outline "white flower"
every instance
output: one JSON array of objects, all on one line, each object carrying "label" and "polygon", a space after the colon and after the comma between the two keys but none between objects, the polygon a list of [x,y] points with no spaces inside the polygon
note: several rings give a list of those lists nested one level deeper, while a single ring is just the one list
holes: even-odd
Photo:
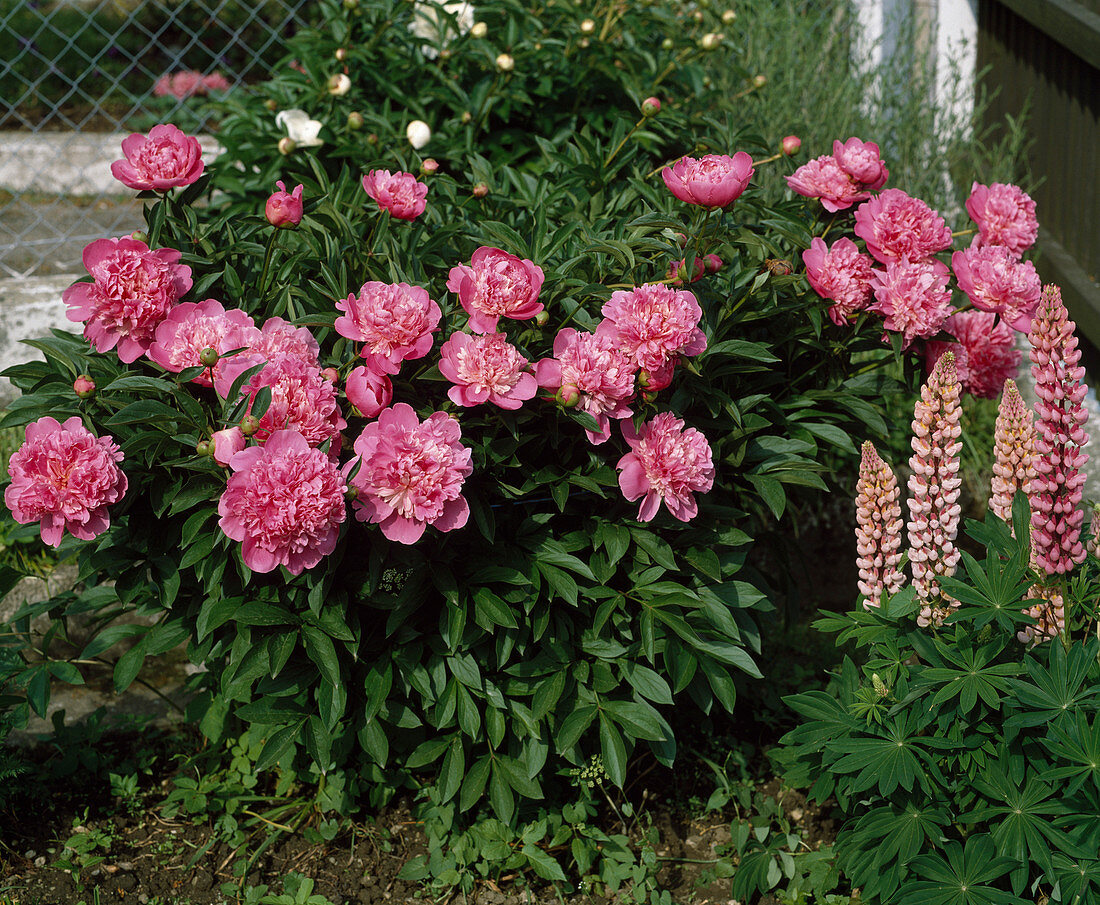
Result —
[{"label": "white flower", "polygon": [[502,53],[497,56],[495,63],[498,70],[502,72],[511,72],[514,68],[515,62],[513,57],[506,53]]},{"label": "white flower", "polygon": [[343,73],[339,73],[332,76],[328,79],[327,85],[329,93],[335,96],[341,96],[347,93],[353,85],[349,76]]},{"label": "white flower", "polygon": [[409,29],[414,36],[430,43],[421,46],[421,51],[427,59],[437,59],[440,47],[446,46],[453,36],[456,28],[459,34],[467,34],[474,25],[474,6],[468,2],[440,2],[440,0],[423,0],[417,3]]},{"label": "white flower", "polygon": [[425,122],[418,120],[413,120],[408,125],[406,129],[406,135],[408,140],[414,149],[419,149],[428,143],[431,137],[431,131],[429,126]]},{"label": "white flower", "polygon": [[319,121],[311,119],[305,111],[298,109],[290,109],[279,112],[276,116],[276,124],[285,128],[289,136],[298,147],[320,146],[324,142],[318,136],[323,124]]}]

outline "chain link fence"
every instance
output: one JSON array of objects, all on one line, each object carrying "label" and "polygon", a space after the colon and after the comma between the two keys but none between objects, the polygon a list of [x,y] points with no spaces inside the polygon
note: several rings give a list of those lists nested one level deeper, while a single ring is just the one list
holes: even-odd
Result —
[{"label": "chain link fence", "polygon": [[[121,156],[120,140],[131,131],[145,131],[158,122],[172,121],[192,134],[211,133],[216,127],[211,99],[264,78],[284,55],[286,38],[317,16],[316,0],[0,0],[0,278],[78,271],[82,246],[95,238],[129,232],[141,225],[141,205],[110,176],[109,163]],[[204,151],[214,152],[216,141],[204,137]]]}]

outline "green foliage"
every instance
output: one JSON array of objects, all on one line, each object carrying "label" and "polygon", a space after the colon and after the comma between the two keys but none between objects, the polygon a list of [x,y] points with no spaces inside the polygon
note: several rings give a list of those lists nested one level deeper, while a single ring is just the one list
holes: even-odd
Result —
[{"label": "green foliage", "polygon": [[[1025,594],[1036,577],[1028,570],[1028,544],[1018,542],[992,513],[984,523],[970,522],[969,533],[987,548],[983,563],[964,552],[965,573],[944,581],[945,590],[961,602],[938,633],[916,627],[913,590],[904,589],[876,609],[826,617],[816,624],[859,647],[861,666],[848,657],[829,692],[816,691],[786,698],[805,721],[783,739],[787,781],[810,786],[813,799],[835,797],[846,818],[836,841],[837,864],[868,903],[994,903],[1034,901],[1037,894],[1056,902],[1087,904],[1100,901],[1100,866],[1096,816],[1100,811],[1100,645],[1095,638],[1097,571],[1093,561],[1063,589],[1067,607],[1066,635],[1025,649],[1016,640],[1017,629],[1035,621],[1023,612]],[[1027,537],[1027,505],[1021,493],[1014,512],[1017,537]]]}]

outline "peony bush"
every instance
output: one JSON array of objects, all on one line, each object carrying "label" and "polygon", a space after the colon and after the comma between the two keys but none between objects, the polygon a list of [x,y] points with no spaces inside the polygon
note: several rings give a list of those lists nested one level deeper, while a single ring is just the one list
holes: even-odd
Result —
[{"label": "peony bush", "polygon": [[[28,447],[60,428],[117,466],[90,483],[58,453],[35,472],[13,457],[11,512],[79,559],[81,589],[24,610],[17,620],[97,614],[95,631],[74,660],[111,662],[118,690],[137,679],[145,659],[185,643],[196,671],[188,714],[212,740],[250,724],[265,739],[258,766],[324,778],[331,807],[365,797],[377,804],[421,772],[435,783],[438,800],[468,810],[483,801],[506,821],[568,780],[568,767],[599,753],[611,780],[622,786],[635,756],[673,763],[679,723],[734,708],[736,671],[759,676],[754,660],[771,585],[754,566],[752,544],[783,519],[790,502],[827,489],[829,463],[885,429],[880,403],[913,379],[930,341],[946,344],[986,382],[992,337],[943,330],[954,313],[945,261],[954,237],[935,210],[885,183],[888,173],[875,144],[855,138],[835,144],[826,194],[800,168],[789,174],[793,195],[776,206],[760,199],[752,182],[763,168],[796,166],[774,143],[656,105],[630,104],[609,114],[606,134],[591,125],[549,138],[533,133],[519,156],[455,142],[435,168],[414,147],[325,135],[326,124],[284,108],[278,127],[302,132],[262,146],[226,125],[227,154],[207,169],[195,164],[190,137],[164,126],[126,139],[116,176],[142,191],[148,228],[140,235],[93,241],[84,254],[89,277],[64,293],[70,316],[84,331],[35,341],[47,358],[6,372],[23,392],[0,424],[28,426]],[[388,26],[375,36],[448,49],[479,38],[441,7],[436,37]],[[35,661],[14,678],[37,713],[46,712],[50,677],[76,672]],[[486,91],[498,90],[521,61],[496,61]],[[325,104],[367,90],[325,80]]]}]

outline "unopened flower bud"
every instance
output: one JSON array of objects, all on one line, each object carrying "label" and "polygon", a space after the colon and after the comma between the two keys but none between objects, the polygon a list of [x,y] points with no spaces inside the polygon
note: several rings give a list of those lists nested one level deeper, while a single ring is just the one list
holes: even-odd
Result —
[{"label": "unopened flower bud", "polygon": [[[303,216],[303,187],[300,183],[292,192],[287,192],[284,182],[280,180],[275,183],[279,190],[273,193],[266,202],[265,209],[265,217],[271,225],[277,228],[294,228],[298,226]],[[204,351],[215,351],[211,349]]]},{"label": "unopened flower bud", "polygon": [[337,48],[334,54],[336,60],[340,62],[344,62],[347,58],[347,48],[341,47]]},{"label": "unopened flower bud", "polygon": [[791,156],[798,152],[801,146],[801,141],[798,136],[790,135],[783,138],[781,144],[782,151],[786,155]]},{"label": "unopened flower bud", "polygon": [[473,186],[472,193],[475,198],[483,198],[487,196],[489,192],[489,188],[485,182],[478,182]]},{"label": "unopened flower bud", "polygon": [[439,170],[439,163],[433,158],[428,158],[423,160],[420,167],[420,171],[422,175],[433,175]]},{"label": "unopened flower bud", "polygon": [[451,48],[444,47],[439,52],[439,59],[444,61],[449,59],[453,56],[453,52]]},{"label": "unopened flower bud", "polygon": [[277,146],[279,153],[285,156],[291,154],[296,149],[297,145],[295,141],[289,137],[282,137],[279,141]]},{"label": "unopened flower bud", "polygon": [[198,442],[195,447],[196,454],[201,457],[208,457],[212,455],[213,445],[209,440],[204,439]]},{"label": "unopened flower bud", "polygon": [[495,63],[497,69],[501,72],[509,72],[513,71],[515,64],[514,58],[510,54],[502,53],[497,56]]},{"label": "unopened flower bud", "polygon": [[716,49],[721,42],[721,35],[717,33],[707,33],[700,39],[700,45],[704,51],[712,51]]},{"label": "unopened flower bud", "polygon": [[143,230],[136,230],[131,233],[131,238],[144,243],[148,243],[149,239],[148,233]]},{"label": "unopened flower bud", "polygon": [[321,376],[325,379],[335,383],[339,381],[339,373],[335,367],[326,367],[321,372]]},{"label": "unopened flower bud", "polygon": [[883,681],[877,673],[873,673],[872,676],[872,682],[874,689],[878,696],[884,698],[889,695],[889,690]]},{"label": "unopened flower bud", "polygon": [[549,313],[544,309],[534,317],[536,325],[541,328],[546,326],[549,321]]},{"label": "unopened flower bud", "polygon": [[427,123],[420,120],[413,120],[408,125],[406,129],[406,135],[407,139],[414,149],[419,149],[428,143],[431,138],[431,130]]},{"label": "unopened flower bud", "polygon": [[704,13],[700,10],[696,10],[692,15],[695,22],[700,23],[704,21]]},{"label": "unopened flower bud", "polygon": [[367,144],[373,146],[379,144],[379,136],[375,133],[372,132],[367,135],[366,140]]},{"label": "unopened flower bud", "polygon": [[576,406],[580,400],[580,394],[577,387],[571,384],[567,384],[560,387],[555,396],[555,400],[561,404],[564,408],[571,408]]},{"label": "unopened flower bud", "polygon": [[641,393],[642,398],[645,403],[652,403],[657,397],[657,392],[655,391],[643,390],[642,395]]},{"label": "unopened flower bud", "polygon": [[589,35],[594,33],[596,25],[595,21],[589,18],[582,21],[580,25],[580,30],[582,34]]},{"label": "unopened flower bud", "polygon": [[77,396],[82,399],[91,397],[94,393],[96,389],[96,384],[88,374],[81,374],[75,380],[73,386],[74,391]]},{"label": "unopened flower bud", "polygon": [[473,117],[472,113],[469,111],[464,111],[461,115],[460,119],[462,124],[468,124],[472,121]]},{"label": "unopened flower bud", "polygon": [[641,105],[641,111],[644,116],[648,117],[656,115],[661,110],[661,101],[657,98],[652,96],[646,98]]},{"label": "unopened flower bud", "polygon": [[704,260],[707,272],[713,274],[719,272],[723,266],[723,261],[718,255],[713,253],[705,256]]},{"label": "unopened flower bud", "polygon": [[359,7],[359,0],[343,0],[343,6],[345,10],[352,11],[357,11]]},{"label": "unopened flower bud", "polygon": [[768,80],[766,76],[762,74],[759,74],[754,77],[753,82],[754,87],[758,88],[762,88],[766,85]]},{"label": "unopened flower bud", "polygon": [[349,76],[343,73],[339,73],[330,76],[327,82],[327,87],[330,94],[334,96],[341,96],[346,94],[350,91],[352,84]]},{"label": "unopened flower bud", "polygon": [[247,437],[254,435],[258,429],[260,424],[259,419],[252,415],[245,415],[240,422],[240,428],[243,435]]},{"label": "unopened flower bud", "polygon": [[672,38],[665,37],[662,41],[661,45],[663,50],[670,50],[674,48],[675,44]]},{"label": "unopened flower bud", "polygon": [[583,49],[589,48],[591,42],[588,37],[584,37],[578,42],[578,46]]},{"label": "unopened flower bud", "polygon": [[349,113],[347,119],[347,128],[352,131],[357,131],[363,128],[365,121],[363,116],[360,112],[354,111]]},{"label": "unopened flower bud", "polygon": [[482,21],[479,21],[474,23],[470,30],[471,37],[478,39],[484,38],[487,34],[488,28],[486,23]]},{"label": "unopened flower bud", "polygon": [[273,98],[269,98],[264,101],[264,105],[267,110],[274,112],[278,109],[278,102]]},{"label": "unopened flower bud", "polygon": [[721,19],[724,24],[730,24],[736,20],[737,15],[735,11],[731,9],[726,9],[721,15]]},{"label": "unopened flower bud", "polygon": [[199,359],[202,365],[206,367],[214,367],[218,362],[220,357],[217,349],[210,347],[204,347],[199,354]]}]

